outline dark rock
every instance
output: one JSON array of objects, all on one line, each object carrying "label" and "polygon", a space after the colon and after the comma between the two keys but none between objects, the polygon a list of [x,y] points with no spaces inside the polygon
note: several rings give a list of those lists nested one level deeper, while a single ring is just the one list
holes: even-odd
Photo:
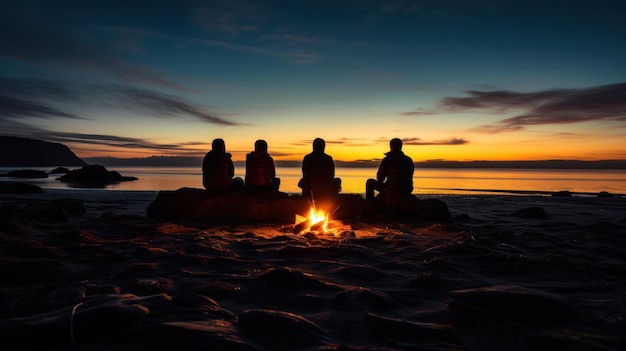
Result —
[{"label": "dark rock", "polygon": [[139,179],[134,177],[128,177],[120,175],[117,171],[108,171],[104,166],[98,165],[88,165],[78,169],[72,170],[57,179],[63,182],[76,183],[88,186],[92,186],[96,187],[100,185],[120,182],[123,181],[130,181]]},{"label": "dark rock", "polygon": [[448,220],[452,218],[446,203],[437,199],[425,199],[421,200],[414,195],[413,194],[403,195],[379,194],[374,201],[386,211],[415,215],[418,219],[441,220]]},{"label": "dark rock", "polygon": [[48,174],[44,171],[38,170],[34,170],[26,169],[24,170],[18,170],[10,171],[7,175],[8,177],[21,178],[48,178]]},{"label": "dark rock", "polygon": [[[296,214],[307,215],[310,207],[309,200],[298,195],[290,195],[280,192],[253,193],[241,192],[213,193],[201,189],[185,188],[174,191],[161,191],[147,209],[147,217],[165,219],[212,220],[221,222],[242,221],[271,221],[294,222]],[[375,214],[375,207],[371,202],[365,201],[360,195],[346,195],[342,194],[325,204],[315,204],[318,208],[322,206],[326,208],[328,212],[335,211],[332,215],[333,219],[350,218]]]},{"label": "dark rock", "polygon": [[525,208],[518,210],[511,214],[511,216],[515,217],[531,219],[536,219],[545,218],[547,215],[543,208],[539,207],[527,207],[529,208]]},{"label": "dark rock", "polygon": [[565,190],[564,191],[560,191],[552,194],[552,196],[559,197],[571,197],[572,195],[573,194],[569,191]]},{"label": "dark rock", "polygon": [[58,167],[49,172],[49,174],[67,174],[70,170],[68,168],[62,167]]},{"label": "dark rock", "polygon": [[602,191],[597,194],[597,197],[606,198],[611,198],[616,197],[615,195],[605,191]]},{"label": "dark rock", "polygon": [[[279,192],[251,193],[240,191],[221,193],[208,192],[202,189],[188,188],[182,188],[175,191],[160,191],[156,199],[147,207],[147,217],[158,219],[193,220],[211,220],[219,222],[254,222],[271,221],[294,222],[296,214],[301,215],[308,215],[311,205],[310,200],[299,195],[291,195]],[[376,204],[372,201],[366,200],[357,194],[340,194],[323,202],[317,201],[314,206],[331,214],[331,219],[345,219],[363,217],[373,217],[376,213]],[[402,203],[397,202],[389,210],[396,210],[407,214],[412,218],[434,220],[449,219],[450,215],[447,205],[443,202],[436,199],[420,200],[412,195],[408,202]]]},{"label": "dark rock", "polygon": [[30,184],[19,182],[0,182],[0,193],[6,193],[4,194],[13,193],[42,193],[44,192],[42,188],[38,186]]},{"label": "dark rock", "polygon": [[0,136],[0,150],[10,150],[10,152],[4,152],[0,153],[0,166],[4,167],[11,166],[25,166],[34,167],[32,166],[42,167],[63,165],[72,166],[84,166],[86,163],[75,155],[68,147],[62,144],[24,138],[5,136]]}]

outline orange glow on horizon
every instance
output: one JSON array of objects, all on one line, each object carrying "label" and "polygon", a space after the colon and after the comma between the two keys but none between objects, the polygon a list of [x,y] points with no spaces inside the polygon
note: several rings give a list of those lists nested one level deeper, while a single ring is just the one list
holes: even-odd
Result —
[{"label": "orange glow on horizon", "polygon": [[[422,162],[430,160],[465,161],[483,160],[490,161],[522,161],[560,159],[567,160],[584,160],[588,161],[612,159],[626,159],[626,151],[615,138],[598,139],[593,142],[587,140],[547,138],[537,139],[532,136],[503,134],[499,135],[477,136],[467,139],[468,143],[457,145],[436,145],[432,144],[414,145],[406,142],[402,150],[416,162]],[[123,146],[107,145],[94,146],[89,144],[65,143],[80,158],[99,157],[130,158],[145,158],[153,156],[172,156],[203,157],[211,148],[212,138],[205,138],[209,141],[204,144],[192,143],[188,140],[161,140],[160,142],[172,146],[160,148],[127,148]],[[327,139],[326,152],[336,161],[348,162],[367,161],[379,162],[389,150],[387,141],[373,138],[371,143]],[[313,150],[307,139],[293,140],[273,136],[267,139],[269,146],[269,152],[275,161],[284,161],[299,162]],[[240,139],[224,137],[227,152],[231,153],[235,162],[245,161],[246,154],[253,151],[255,138]]]}]

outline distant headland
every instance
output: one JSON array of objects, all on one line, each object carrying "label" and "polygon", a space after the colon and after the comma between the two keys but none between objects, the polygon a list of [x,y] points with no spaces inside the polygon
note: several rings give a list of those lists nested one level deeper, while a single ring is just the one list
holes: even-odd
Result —
[{"label": "distant headland", "polygon": [[10,136],[0,136],[0,167],[37,167],[60,166],[85,166],[87,163],[73,153],[68,147],[63,144]]}]

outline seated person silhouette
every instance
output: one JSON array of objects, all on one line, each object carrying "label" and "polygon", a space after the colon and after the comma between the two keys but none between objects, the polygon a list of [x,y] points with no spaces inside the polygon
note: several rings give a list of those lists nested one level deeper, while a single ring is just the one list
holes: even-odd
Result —
[{"label": "seated person silhouette", "polygon": [[341,190],[341,178],[335,178],[335,168],[333,158],[324,152],[325,148],[325,141],[320,138],[316,138],[313,142],[313,151],[304,157],[302,164],[302,172],[303,176],[298,185],[302,190],[302,195],[306,197],[312,197],[316,199],[337,195]]},{"label": "seated person silhouette", "polygon": [[231,154],[225,152],[225,144],[223,139],[215,139],[212,143],[212,150],[205,155],[202,166],[203,178],[203,185],[207,191],[224,191],[237,190],[243,188],[243,181],[240,177],[234,178],[234,166],[231,158]]},{"label": "seated person silhouette", "polygon": [[278,191],[280,184],[280,178],[276,178],[274,160],[268,153],[268,143],[264,140],[257,140],[255,143],[255,150],[247,154],[246,159],[246,166],[245,185],[246,189],[257,190],[271,190]]},{"label": "seated person silhouette", "polygon": [[402,139],[395,138],[390,141],[390,151],[386,153],[379,166],[376,179],[368,179],[366,183],[366,199],[374,200],[374,191],[377,191],[383,195],[387,194],[394,195],[408,195],[412,193],[413,189],[413,181],[414,165],[413,160],[402,152]]}]

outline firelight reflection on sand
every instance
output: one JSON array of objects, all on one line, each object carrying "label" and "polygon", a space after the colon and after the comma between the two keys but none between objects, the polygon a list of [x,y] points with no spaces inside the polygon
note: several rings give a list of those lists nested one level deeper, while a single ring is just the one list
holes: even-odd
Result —
[{"label": "firelight reflection on sand", "polygon": [[[343,238],[374,235],[374,233],[361,231],[358,234],[353,231],[350,225],[345,224],[341,221],[332,219],[333,211],[329,213],[322,209],[318,209],[311,203],[308,216],[304,216],[297,214],[295,216],[295,221],[292,230],[292,234],[307,235],[315,235],[320,237],[337,238]],[[284,231],[289,228],[283,228]]]}]

